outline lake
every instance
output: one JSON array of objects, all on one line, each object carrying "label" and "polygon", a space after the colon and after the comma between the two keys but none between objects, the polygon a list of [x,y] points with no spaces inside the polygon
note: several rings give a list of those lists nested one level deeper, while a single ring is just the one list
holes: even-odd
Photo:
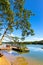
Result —
[{"label": "lake", "polygon": [[27,46],[30,50],[30,52],[24,54],[20,54],[23,56],[27,58],[29,58],[33,60],[38,61],[40,65],[43,65],[43,49],[41,49],[43,46],[43,45],[27,45]]},{"label": "lake", "polygon": [[[43,46],[43,45],[27,45],[27,47],[31,50],[27,53],[25,53],[21,54],[17,53],[14,51],[10,51],[10,53],[11,53],[15,56],[16,55],[20,55],[28,59],[31,59],[33,63],[35,61],[36,61],[40,64],[38,65],[43,65],[43,49],[41,49]],[[36,65],[37,65],[37,64],[36,63]]]}]

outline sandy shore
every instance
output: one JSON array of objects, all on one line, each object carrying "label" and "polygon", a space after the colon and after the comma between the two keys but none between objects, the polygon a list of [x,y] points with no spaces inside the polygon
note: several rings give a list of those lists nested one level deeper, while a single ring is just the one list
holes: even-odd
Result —
[{"label": "sandy shore", "polygon": [[[14,56],[8,53],[3,53],[3,57],[1,58],[0,59],[0,65],[10,65],[10,64],[14,65],[43,65],[43,63],[41,63],[36,60],[29,58],[28,59],[20,56]],[[4,61],[4,64],[3,63]],[[1,63],[2,63],[3,64],[1,64]],[[8,64],[8,63],[9,63],[9,64]]]},{"label": "sandy shore", "polygon": [[11,65],[11,64],[7,59],[5,56],[1,56],[3,57],[0,57],[0,65]]},{"label": "sandy shore", "polygon": [[15,57],[15,59],[14,59],[12,64],[5,56],[1,56],[3,57],[0,57],[0,65],[43,65],[43,64],[40,64],[40,63],[36,61],[31,59],[27,59],[23,57],[18,56],[20,57]]},{"label": "sandy shore", "polygon": [[23,57],[16,57],[16,59],[14,61],[14,65],[43,65],[43,64],[40,63],[32,59],[27,59]]}]

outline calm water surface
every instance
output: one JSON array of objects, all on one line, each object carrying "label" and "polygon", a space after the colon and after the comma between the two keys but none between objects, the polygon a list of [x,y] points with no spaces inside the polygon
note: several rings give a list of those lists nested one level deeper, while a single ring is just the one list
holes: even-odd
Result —
[{"label": "calm water surface", "polygon": [[[43,48],[42,50],[43,45],[27,45],[27,46],[30,50],[30,52],[21,54],[21,56],[25,57],[29,59],[29,58],[35,60],[39,62],[39,65],[43,65]],[[10,51],[10,53],[12,53],[15,57],[15,55],[19,55],[19,54],[13,51]]]},{"label": "calm water surface", "polygon": [[30,58],[35,60],[39,62],[41,64],[39,65],[43,65],[43,49],[41,49],[43,46],[43,45],[27,45],[27,46],[30,50],[31,51],[27,53],[22,55],[23,56],[27,58]]},{"label": "calm water surface", "polygon": [[[7,52],[9,53],[15,56],[19,56],[20,55],[29,59],[32,59],[32,62],[34,63],[34,61],[36,61],[40,64],[37,64],[36,65],[42,65],[43,65],[43,48],[42,50],[43,46],[43,45],[27,45],[27,47],[31,50],[27,53],[25,53],[21,54],[15,51],[12,51],[12,50]],[[5,51],[2,52],[5,54],[7,53],[6,51]],[[32,65],[34,65],[36,64],[33,64]],[[3,48],[3,45],[2,46]],[[5,45],[4,44],[4,46],[5,46]],[[1,47],[1,46],[0,45],[0,47]]]}]

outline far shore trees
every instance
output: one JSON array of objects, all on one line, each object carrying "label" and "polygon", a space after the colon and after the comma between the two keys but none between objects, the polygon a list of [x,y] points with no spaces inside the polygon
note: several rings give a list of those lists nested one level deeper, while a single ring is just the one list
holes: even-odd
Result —
[{"label": "far shore trees", "polygon": [[[10,34],[15,31],[15,28],[16,30],[20,30],[22,33],[21,34],[22,35],[22,38],[25,38],[26,36],[28,36],[28,35],[33,35],[34,34],[34,31],[31,29],[31,25],[30,23],[29,20],[32,15],[34,14],[30,10],[27,10],[24,7],[25,0],[0,0],[0,33],[2,36],[0,41],[2,41],[6,34]],[[3,30],[4,30],[4,31]],[[4,33],[3,33],[4,32]]]}]

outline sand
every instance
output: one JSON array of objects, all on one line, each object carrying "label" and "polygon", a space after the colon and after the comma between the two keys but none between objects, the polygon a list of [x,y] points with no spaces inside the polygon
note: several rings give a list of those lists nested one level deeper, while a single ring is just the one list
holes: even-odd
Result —
[{"label": "sand", "polygon": [[12,64],[11,63],[5,56],[1,56],[3,57],[0,57],[0,65],[39,65],[43,65],[43,64],[41,64],[38,62],[34,60],[29,58],[30,59],[23,58],[25,57],[22,57],[18,56],[20,57],[15,57],[15,59],[14,59]]},{"label": "sand", "polygon": [[3,57],[0,57],[0,65],[11,65],[11,64],[7,59],[5,56],[1,56]]},{"label": "sand", "polygon": [[36,60],[29,58],[28,59],[21,56],[14,56],[8,53],[3,53],[3,57],[0,57],[0,65],[12,65],[10,64],[15,65],[43,65],[43,63],[41,63]]},{"label": "sand", "polygon": [[23,57],[17,57],[14,61],[14,65],[43,65],[43,64],[40,63],[36,61],[31,59],[27,59]]},{"label": "sand", "polygon": [[27,60],[23,57],[16,57],[16,59],[14,61],[14,65],[28,65],[28,64]]}]

